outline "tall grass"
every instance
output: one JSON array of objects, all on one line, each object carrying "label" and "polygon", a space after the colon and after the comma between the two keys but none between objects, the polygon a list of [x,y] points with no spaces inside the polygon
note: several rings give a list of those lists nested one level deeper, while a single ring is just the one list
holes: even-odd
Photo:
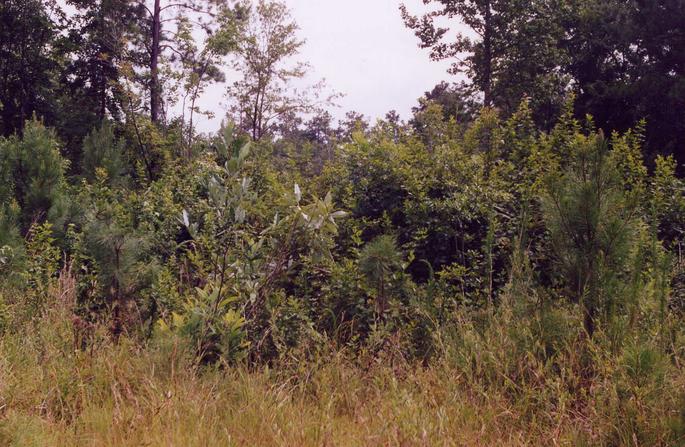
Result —
[{"label": "tall grass", "polygon": [[330,351],[305,361],[294,359],[261,369],[198,367],[179,339],[163,338],[148,346],[123,338],[115,345],[96,332],[90,350],[75,350],[70,315],[58,306],[41,318],[26,325],[22,332],[6,333],[0,340],[0,446],[207,446],[211,445],[356,446],[563,445],[683,445],[685,430],[685,376],[681,370],[683,332],[676,329],[672,345],[682,348],[661,350],[648,334],[629,341],[619,355],[602,348],[601,336],[592,344],[575,333],[576,321],[564,311],[545,311],[524,322],[505,311],[475,319],[457,315],[451,330],[436,331],[435,338],[441,354],[429,366],[417,365],[382,354],[367,358],[342,351]]}]

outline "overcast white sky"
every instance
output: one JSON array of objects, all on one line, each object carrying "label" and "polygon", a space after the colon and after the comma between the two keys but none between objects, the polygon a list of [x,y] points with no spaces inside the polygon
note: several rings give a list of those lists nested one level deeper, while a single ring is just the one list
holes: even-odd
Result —
[{"label": "overcast white sky", "polygon": [[[340,107],[330,110],[336,118],[342,118],[347,111],[354,110],[372,119],[383,117],[388,110],[396,109],[404,119],[410,115],[411,108],[422,94],[442,80],[454,80],[446,71],[449,64],[430,61],[426,50],[417,47],[418,42],[412,31],[404,27],[398,8],[401,0],[285,0],[300,28],[300,37],[307,40],[300,58],[310,63],[313,69],[312,76],[313,80],[324,78],[331,89],[347,95],[338,101]],[[199,131],[215,131],[225,114],[225,83],[211,88],[203,99],[203,106],[215,112],[216,118],[199,124]],[[421,0],[403,0],[410,10],[419,12],[425,9]]]}]

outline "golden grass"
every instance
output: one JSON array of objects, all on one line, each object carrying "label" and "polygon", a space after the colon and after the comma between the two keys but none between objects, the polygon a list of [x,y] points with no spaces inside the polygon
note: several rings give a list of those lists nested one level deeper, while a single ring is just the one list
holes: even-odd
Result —
[{"label": "golden grass", "polygon": [[[36,325],[36,330],[23,337],[7,334],[0,340],[0,445],[25,446],[407,446],[646,445],[677,445],[678,439],[669,429],[681,396],[685,395],[685,379],[672,367],[661,388],[643,388],[661,394],[653,396],[631,393],[622,396],[609,375],[595,383],[583,407],[570,404],[552,379],[539,387],[519,384],[513,387],[478,380],[454,362],[439,361],[427,368],[405,365],[401,371],[382,362],[363,368],[341,353],[331,354],[327,361],[280,368],[254,370],[238,367],[225,370],[196,370],[178,340],[170,339],[145,348],[125,340],[115,346],[104,341],[90,352],[74,352],[68,320],[54,315]],[[531,386],[529,390],[516,391],[516,387]],[[555,393],[551,403],[543,401]]]}]

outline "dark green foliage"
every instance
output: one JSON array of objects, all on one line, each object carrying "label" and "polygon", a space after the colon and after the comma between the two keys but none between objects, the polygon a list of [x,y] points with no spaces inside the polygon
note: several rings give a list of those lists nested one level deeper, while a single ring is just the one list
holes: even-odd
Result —
[{"label": "dark green foliage", "polygon": [[[83,157],[81,169],[81,173],[89,182],[93,182],[97,180],[104,180],[113,185],[120,184],[123,180],[123,176],[126,166],[124,160],[124,144],[123,140],[115,138],[113,125],[108,121],[103,121],[99,128],[94,129],[84,140],[83,145]],[[101,175],[105,177],[99,179],[98,169],[102,170]]]},{"label": "dark green foliage", "polygon": [[[471,89],[482,92],[484,106],[501,108],[507,116],[515,111],[520,101],[526,96],[532,98],[536,121],[546,128],[551,127],[561,107],[570,78],[558,68],[566,63],[568,57],[561,45],[565,38],[562,17],[573,9],[564,3],[545,1],[449,0],[428,0],[423,3],[431,6],[431,11],[415,17],[403,4],[401,10],[406,26],[413,30],[420,42],[420,47],[429,49],[431,59],[454,61],[450,70],[453,74],[465,72],[472,82]],[[458,28],[464,24],[475,33],[475,38]]]},{"label": "dark green foliage", "polygon": [[130,226],[127,222],[126,210],[120,206],[102,202],[87,214],[80,249],[80,255],[90,262],[88,268],[93,271],[95,282],[82,292],[85,307],[94,310],[111,312],[111,332],[116,338],[124,331],[142,329],[143,323],[150,318],[154,318],[154,303],[145,300],[146,295],[144,291],[152,285],[156,271],[155,262],[150,257],[150,248],[149,243],[139,229]]},{"label": "dark green foliage", "polygon": [[15,133],[21,133],[25,124],[34,114],[54,122],[54,88],[52,77],[58,67],[54,48],[58,29],[51,16],[48,2],[41,0],[7,0],[0,3],[0,135],[7,137]]},{"label": "dark green foliage", "polygon": [[631,254],[636,245],[638,228],[637,203],[630,201],[617,170],[617,161],[613,158],[602,135],[592,135],[586,139],[582,138],[571,155],[567,171],[550,177],[546,183],[544,201],[544,213],[558,263],[561,268],[562,280],[568,287],[569,296],[576,302],[580,302],[584,310],[586,330],[591,337],[595,331],[597,319],[610,320],[626,303],[620,303],[621,287],[625,280],[624,274],[629,267]]},{"label": "dark green foliage", "polygon": [[4,151],[8,154],[13,177],[14,196],[21,211],[21,216],[20,220],[22,231],[26,232],[33,223],[48,220],[54,223],[61,218],[66,206],[67,198],[65,194],[65,182],[64,173],[68,165],[60,154],[56,137],[54,131],[47,128],[41,123],[37,121],[31,121],[27,123],[22,137],[14,136],[1,142]]},{"label": "dark green foliage", "polygon": [[108,113],[115,119],[121,118],[124,92],[121,82],[125,63],[131,63],[131,50],[126,48],[130,42],[136,40],[136,27],[140,19],[140,9],[131,0],[108,0],[104,1],[82,0],[68,0],[68,3],[76,7],[78,12],[73,18],[72,28],[68,37],[70,49],[75,53],[75,57],[71,60],[63,74],[67,87],[68,95],[67,104],[79,108],[80,121],[93,128],[96,122],[106,119]]},{"label": "dark green foliage", "polygon": [[[452,1],[425,0],[433,8],[422,16],[414,16],[408,8],[401,6],[404,22],[418,37],[422,48],[430,49],[430,57],[435,60],[453,60],[452,72],[467,72],[471,89],[482,92],[484,105],[497,107],[506,117],[514,112],[522,100],[528,100],[536,123],[546,130],[550,130],[563,110],[563,101],[569,91],[577,94],[577,116],[583,118],[590,113],[597,125],[608,134],[615,130],[625,132],[643,119],[647,119],[645,148],[651,163],[657,154],[674,154],[681,164],[685,158],[683,147],[685,132],[683,125],[685,64],[682,24],[685,19],[685,5],[682,0],[635,1],[553,0],[527,1],[467,0]],[[472,29],[476,37],[463,33],[459,27],[465,25]]]},{"label": "dark green foliage", "polygon": [[0,139],[0,247],[6,247],[3,265],[8,265],[13,257],[11,251],[19,245],[20,241],[19,236],[18,221],[19,208],[14,196],[14,191],[13,152],[9,141]]},{"label": "dark green foliage", "polygon": [[568,42],[571,59],[568,69],[576,81],[578,115],[593,114],[597,124],[607,132],[614,130],[625,131],[642,119],[647,119],[646,148],[650,160],[657,154],[674,154],[681,164],[685,159],[683,145],[685,130],[681,116],[685,108],[683,89],[685,81],[685,48],[682,24],[685,19],[685,3],[681,0],[656,0],[652,1],[581,1],[567,26],[575,30]]},{"label": "dark green foliage", "polygon": [[129,71],[140,63],[141,53],[134,47],[139,38],[142,8],[132,0],[68,0],[69,9],[73,9],[61,46],[66,55],[58,80],[58,95],[60,110],[57,122],[58,132],[65,144],[65,156],[71,160],[73,169],[81,165],[83,139],[104,120],[110,119],[115,122],[122,122],[131,93],[127,92],[126,81],[133,74]]},{"label": "dark green foliage", "polygon": [[402,256],[396,247],[396,243],[393,237],[388,235],[381,235],[370,242],[364,247],[360,254],[359,264],[361,273],[364,274],[369,284],[376,289],[376,309],[379,315],[383,317],[388,307],[388,298],[386,290],[388,286],[393,280],[393,274],[402,268]]}]

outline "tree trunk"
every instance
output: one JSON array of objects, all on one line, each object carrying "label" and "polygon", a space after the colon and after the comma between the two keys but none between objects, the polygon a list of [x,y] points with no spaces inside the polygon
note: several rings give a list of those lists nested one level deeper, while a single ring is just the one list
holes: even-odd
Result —
[{"label": "tree trunk", "polygon": [[[192,156],[192,150],[191,148],[193,140],[194,134],[194,121],[193,123],[195,108],[196,101],[199,95],[200,87],[204,76],[208,68],[210,61],[210,56],[207,56],[207,59],[203,65],[199,73],[197,84],[192,94],[191,103],[189,122],[188,136],[187,141],[188,146],[186,155],[189,160]],[[184,105],[185,108],[185,102]]]},{"label": "tree trunk", "polygon": [[152,38],[150,66],[150,113],[151,121],[156,124],[159,122],[161,103],[161,95],[159,81],[159,75],[158,66],[160,54],[161,15],[160,0],[155,0],[154,5],[152,21]]},{"label": "tree trunk", "polygon": [[258,113],[259,101],[259,90],[256,95],[255,101],[253,109],[253,115],[251,120],[252,122],[252,137],[253,141],[258,141],[258,132],[259,126],[258,121],[259,111]]},{"label": "tree trunk", "polygon": [[[102,61],[98,64],[100,65],[100,70],[98,82],[98,90],[99,102],[97,115],[99,122],[105,119],[107,108],[107,89],[106,62]],[[100,54],[105,54],[106,50],[107,49],[101,48]]]},{"label": "tree trunk", "polygon": [[381,275],[378,285],[378,312],[379,316],[383,321],[387,306],[386,300],[385,293],[384,275]]},{"label": "tree trunk", "polygon": [[484,61],[482,87],[484,95],[484,107],[491,107],[492,103],[492,50],[492,43],[493,25],[491,5],[490,1],[485,1],[484,22],[483,46],[484,54]]},{"label": "tree trunk", "polygon": [[[110,287],[110,294],[112,298],[112,320],[110,330],[115,342],[118,343],[119,338],[123,330],[122,306],[121,297],[121,288],[118,280],[116,276],[112,279],[112,283]],[[120,266],[120,248],[115,246],[114,255],[115,253],[114,259],[117,272]]]},{"label": "tree trunk", "polygon": [[583,322],[585,331],[590,339],[594,337],[593,336],[595,331],[595,309],[592,303],[583,303],[584,318]]}]

